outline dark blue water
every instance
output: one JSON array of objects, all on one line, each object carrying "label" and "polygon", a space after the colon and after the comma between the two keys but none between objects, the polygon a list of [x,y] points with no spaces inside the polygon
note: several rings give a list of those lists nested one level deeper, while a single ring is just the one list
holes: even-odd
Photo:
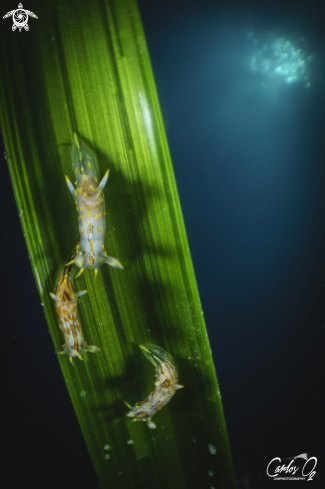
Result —
[{"label": "dark blue water", "polygon": [[[266,473],[266,466],[273,457],[285,458],[305,453],[318,459],[313,487],[324,487],[324,420],[325,252],[325,39],[321,10],[315,2],[254,3],[228,2],[224,8],[216,2],[140,0],[140,6],[167,131],[188,236],[220,386],[233,456],[240,489],[271,487],[274,482]],[[33,326],[45,322],[29,264],[7,170],[2,164],[2,196],[6,209],[13,209],[1,221],[2,236],[10,236],[10,245],[2,262],[2,274],[16,281],[16,292],[3,291],[3,302],[11,313],[11,320],[2,325],[2,346],[17,362],[5,362],[6,372],[2,379],[4,416],[3,437],[10,453],[19,460],[20,471],[12,475],[12,488],[21,487],[22,481],[33,482],[35,488],[97,488],[98,484],[67,394],[62,388],[62,380],[48,330]],[[60,469],[67,460],[83,469],[62,480]],[[34,453],[28,450],[32,442],[41,445],[39,471],[35,473]],[[47,367],[40,370],[40,356]],[[28,359],[28,372],[24,368],[24,358]],[[57,417],[57,406],[65,416]]]},{"label": "dark blue water", "polygon": [[321,12],[315,3],[284,2],[271,4],[228,2],[224,8],[215,2],[165,2],[159,6],[143,1],[144,25],[158,87],[190,245],[221,391],[236,471],[241,488],[269,487],[275,482],[265,474],[267,465],[274,456],[283,458],[306,453],[319,458],[314,483],[324,487],[324,471],[322,464],[325,454],[322,444],[325,428],[322,412],[325,406],[323,390],[324,374],[323,351],[325,331],[325,37]]}]

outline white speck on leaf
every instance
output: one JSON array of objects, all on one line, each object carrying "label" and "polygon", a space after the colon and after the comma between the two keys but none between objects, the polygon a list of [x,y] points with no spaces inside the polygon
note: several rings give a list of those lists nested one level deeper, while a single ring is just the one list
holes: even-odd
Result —
[{"label": "white speck on leaf", "polygon": [[210,443],[209,448],[210,453],[214,455],[215,453],[216,455],[217,449],[211,444]]}]

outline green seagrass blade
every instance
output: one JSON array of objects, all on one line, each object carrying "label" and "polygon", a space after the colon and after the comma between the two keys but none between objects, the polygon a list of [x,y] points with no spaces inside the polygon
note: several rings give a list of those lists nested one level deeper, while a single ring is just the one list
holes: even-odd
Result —
[{"label": "green seagrass blade", "polygon": [[[68,260],[79,239],[77,213],[65,180],[66,174],[73,183],[71,152],[74,131],[79,134],[96,156],[101,179],[109,168],[109,178],[104,190],[107,211],[105,245],[108,255],[118,257],[124,267],[124,271],[102,266],[95,281],[94,271],[86,270],[75,282],[76,291],[89,290],[78,302],[79,314],[87,343],[101,347],[99,353],[85,354],[83,362],[76,358],[72,367],[66,355],[57,356],[63,374],[62,389],[67,387],[102,489],[111,488],[235,488],[235,482],[220,393],[197,287],[154,79],[137,5],[134,0],[51,0],[35,0],[30,7],[39,19],[29,18],[29,31],[12,32],[10,19],[3,20],[0,38],[0,117],[7,158],[21,222],[35,278],[53,341],[53,351],[60,351],[63,341],[51,297],[59,265]],[[147,397],[154,387],[155,369],[142,354],[138,344],[155,344],[168,352],[177,363],[179,383],[184,386],[153,419],[158,428],[150,430],[144,422],[133,423],[126,415],[125,401],[132,406]]]}]

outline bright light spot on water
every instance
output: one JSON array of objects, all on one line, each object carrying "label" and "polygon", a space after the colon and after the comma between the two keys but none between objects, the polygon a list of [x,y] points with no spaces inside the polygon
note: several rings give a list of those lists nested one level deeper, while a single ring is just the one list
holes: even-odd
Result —
[{"label": "bright light spot on water", "polygon": [[[265,76],[265,80],[261,84],[268,86],[276,86],[280,84],[290,84],[301,81],[306,80],[307,76],[307,64],[312,59],[292,42],[284,37],[278,37],[275,32],[267,32],[261,35],[256,35],[251,31],[247,37],[253,41],[253,51],[249,63],[249,67],[252,72]],[[306,87],[310,85],[305,83]]]}]

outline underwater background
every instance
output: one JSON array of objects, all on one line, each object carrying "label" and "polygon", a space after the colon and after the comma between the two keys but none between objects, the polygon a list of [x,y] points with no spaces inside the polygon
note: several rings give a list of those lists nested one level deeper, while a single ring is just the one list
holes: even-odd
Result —
[{"label": "underwater background", "polygon": [[[324,487],[324,442],[325,232],[325,39],[323,13],[318,2],[229,2],[166,0],[140,0],[139,4],[163,113],[202,304],[216,367],[239,488],[250,489],[269,487],[275,482],[265,473],[267,465],[273,457],[288,458],[304,453],[317,458],[313,487]],[[6,163],[2,161],[1,176],[2,287],[2,445],[6,452],[0,477],[4,489],[30,486],[45,489],[97,489],[99,484],[60,372],[30,266]]]}]

